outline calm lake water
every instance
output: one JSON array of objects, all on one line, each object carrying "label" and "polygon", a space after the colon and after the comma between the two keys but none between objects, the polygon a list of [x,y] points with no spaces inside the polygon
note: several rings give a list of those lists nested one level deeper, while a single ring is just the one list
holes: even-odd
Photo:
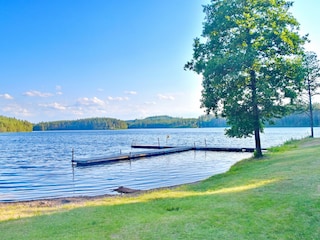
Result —
[{"label": "calm lake water", "polygon": [[[235,153],[192,151],[131,161],[83,167],[71,167],[72,148],[76,159],[103,156],[118,153],[128,153],[134,151],[143,151],[139,149],[131,149],[131,143],[138,144],[188,146],[195,145],[199,146],[226,147],[254,147],[254,138],[237,139],[224,137],[224,128],[204,128],[202,129],[137,129],[113,131],[61,131],[18,133],[0,133],[0,202],[4,202],[73,196],[91,196],[105,194],[115,194],[112,189],[122,186],[146,190],[152,188],[168,186],[192,182],[204,179],[210,176],[227,171],[233,164],[242,159],[250,157],[251,153]],[[278,145],[290,139],[297,139],[308,136],[310,131],[308,128],[268,128],[262,136],[262,147],[266,148],[272,146]],[[319,136],[320,129],[315,127],[315,137]]]}]

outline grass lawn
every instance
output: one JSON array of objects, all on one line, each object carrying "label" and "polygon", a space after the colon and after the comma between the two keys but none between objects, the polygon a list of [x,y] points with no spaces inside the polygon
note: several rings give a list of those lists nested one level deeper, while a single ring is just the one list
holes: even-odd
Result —
[{"label": "grass lawn", "polygon": [[196,184],[187,185],[172,189],[158,190],[144,193],[134,196],[103,198],[87,201],[48,205],[16,204],[0,204],[0,239],[174,239],[320,239],[320,139],[304,139],[299,141],[292,141],[283,146],[271,149],[261,160],[248,159],[240,162],[233,166],[229,172],[215,176]]}]

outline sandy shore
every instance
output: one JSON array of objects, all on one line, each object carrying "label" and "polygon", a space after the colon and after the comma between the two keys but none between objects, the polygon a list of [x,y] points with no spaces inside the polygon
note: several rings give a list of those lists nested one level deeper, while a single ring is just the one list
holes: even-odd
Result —
[{"label": "sandy shore", "polygon": [[100,204],[104,202],[109,202],[116,201],[116,199],[128,197],[132,197],[147,192],[154,191],[156,190],[148,190],[146,191],[141,191],[134,193],[126,194],[122,195],[118,194],[112,195],[108,194],[96,196],[82,196],[72,197],[52,198],[26,201],[10,202],[0,202],[0,222],[3,221],[18,219],[35,216],[53,213],[56,212],[63,211],[80,207],[92,205],[96,205]]},{"label": "sandy shore", "polygon": [[34,200],[21,201],[11,202],[0,202],[0,207],[2,206],[19,205],[29,207],[51,207],[65,204],[74,203],[79,203],[91,200],[96,200],[106,198],[118,197],[120,195],[111,195],[105,194],[107,195],[91,196],[85,196],[69,197],[53,198]]},{"label": "sandy shore", "polygon": [[0,202],[0,207],[4,205],[22,205],[32,207],[40,206],[43,207],[51,207],[59,205],[67,204],[72,203],[82,203],[82,202],[98,200],[108,198],[116,198],[130,196],[136,196],[141,194],[155,191],[160,190],[168,189],[172,189],[183,186],[188,185],[192,185],[198,183],[202,181],[198,181],[189,183],[170,186],[156,188],[145,190],[137,190],[137,192],[125,194],[108,194],[93,196],[78,196],[72,197],[50,198],[45,199],[29,200],[25,201],[7,202]]}]

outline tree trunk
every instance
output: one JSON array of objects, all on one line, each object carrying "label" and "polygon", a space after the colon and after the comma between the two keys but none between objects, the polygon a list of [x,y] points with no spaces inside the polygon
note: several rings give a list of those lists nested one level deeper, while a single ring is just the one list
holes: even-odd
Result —
[{"label": "tree trunk", "polygon": [[310,80],[308,80],[308,88],[309,102],[309,106],[310,120],[311,136],[312,139],[314,137],[313,124],[313,113],[312,100],[311,87]]},{"label": "tree trunk", "polygon": [[256,78],[255,71],[253,70],[251,70],[250,75],[251,80],[252,100],[253,121],[254,125],[255,143],[255,150],[256,148],[255,156],[256,158],[260,158],[262,157],[262,153],[260,135],[260,123],[259,114],[257,97],[256,86]]}]

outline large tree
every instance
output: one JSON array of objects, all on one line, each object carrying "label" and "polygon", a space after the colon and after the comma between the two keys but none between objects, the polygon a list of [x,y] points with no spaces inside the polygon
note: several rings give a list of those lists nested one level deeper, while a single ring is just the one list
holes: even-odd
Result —
[{"label": "large tree", "polygon": [[289,108],[288,104],[293,103],[302,87],[303,83],[302,59],[303,51],[302,46],[307,39],[298,34],[299,24],[289,11],[293,3],[282,0],[211,0],[210,4],[204,6],[205,20],[203,27],[202,37],[194,40],[194,48],[193,59],[185,65],[186,69],[192,70],[203,76],[201,107],[205,108],[207,113],[213,112],[224,116],[231,127],[225,131],[229,137],[245,137],[255,135],[256,157],[262,157],[260,135],[266,122],[272,122],[273,118],[282,116],[287,113]]},{"label": "large tree", "polygon": [[312,97],[317,94],[319,94],[318,90],[320,86],[320,66],[319,61],[317,58],[317,54],[314,52],[306,52],[303,63],[305,70],[306,74],[305,75],[305,85],[308,98],[308,111],[310,119],[310,123],[311,135],[312,139],[314,137],[313,122],[313,112]]}]

